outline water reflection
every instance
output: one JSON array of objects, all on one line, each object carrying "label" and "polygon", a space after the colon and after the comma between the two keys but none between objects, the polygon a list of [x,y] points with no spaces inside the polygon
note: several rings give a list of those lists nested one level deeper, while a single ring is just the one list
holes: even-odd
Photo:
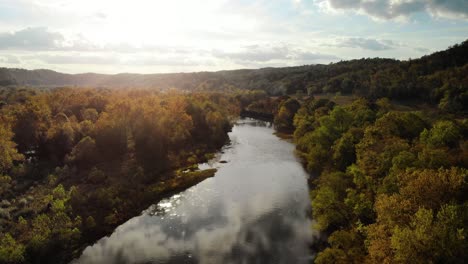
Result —
[{"label": "water reflection", "polygon": [[293,154],[293,147],[290,143],[283,141],[272,135],[273,131],[266,123],[249,120],[244,120],[235,126],[230,136],[231,143],[216,160],[227,160],[226,165],[216,162],[203,165],[220,168],[215,176],[181,193],[150,207],[140,215],[119,226],[110,237],[103,238],[94,245],[85,249],[82,256],[72,263],[307,263],[309,259],[308,244],[310,237],[310,222],[307,216],[309,204],[305,173]]}]

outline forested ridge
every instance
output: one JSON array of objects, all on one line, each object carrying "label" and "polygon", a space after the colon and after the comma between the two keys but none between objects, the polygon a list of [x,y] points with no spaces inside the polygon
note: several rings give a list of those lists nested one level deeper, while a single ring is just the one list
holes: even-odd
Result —
[{"label": "forested ridge", "polygon": [[59,73],[48,70],[30,70],[0,68],[0,85],[71,86],[106,87],[147,88],[167,89],[174,88],[186,91],[232,91],[237,89],[258,90],[266,91],[270,95],[280,95],[300,93],[306,94],[339,93],[346,95],[355,95],[375,99],[381,97],[386,97],[390,99],[423,101],[452,111],[467,110],[467,91],[462,89],[466,86],[468,71],[468,40],[449,48],[420,58],[401,61],[393,59],[373,58],[365,58],[322,65],[308,65],[295,67],[277,68],[268,68],[253,70],[239,70],[212,72],[156,74],[122,74],[110,75],[89,73],[72,75]]}]

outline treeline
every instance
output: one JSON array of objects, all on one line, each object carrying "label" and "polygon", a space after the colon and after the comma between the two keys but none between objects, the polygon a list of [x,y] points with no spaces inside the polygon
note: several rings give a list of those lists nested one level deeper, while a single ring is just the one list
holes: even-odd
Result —
[{"label": "treeline", "polygon": [[49,91],[30,89],[5,89],[0,94],[1,107],[0,112],[0,263],[65,263],[81,251],[83,246],[112,231],[115,226],[133,216],[167,192],[192,184],[214,173],[213,171],[196,171],[196,164],[207,159],[227,141],[232,119],[238,116],[240,108],[259,95],[245,92],[229,94],[211,93],[192,93],[188,94],[172,91],[162,93],[152,90],[117,90],[74,88],[64,88]]},{"label": "treeline", "polygon": [[222,75],[228,83],[235,83],[241,88],[266,90],[270,95],[279,95],[306,94],[310,95],[328,93],[334,94],[339,93],[343,95],[355,95],[373,100],[383,97],[393,100],[416,101],[428,103],[439,107],[442,111],[459,112],[468,112],[468,92],[466,88],[468,84],[468,40],[451,48],[415,60],[403,61],[376,58],[345,61],[327,65],[314,65],[298,67],[262,69],[248,72],[247,71],[227,72]]},{"label": "treeline", "polygon": [[383,97],[393,100],[427,103],[444,111],[468,113],[468,92],[466,88],[468,84],[468,40],[451,48],[418,59],[403,61],[376,58],[344,61],[327,65],[314,65],[298,67],[261,69],[254,71],[241,71],[225,73],[222,75],[228,83],[235,83],[241,88],[266,90],[270,95],[292,95],[296,94],[303,95],[332,94],[353,95],[373,100]]},{"label": "treeline", "polygon": [[392,100],[409,100],[429,103],[439,107],[445,111],[458,112],[468,112],[468,94],[465,88],[468,82],[468,40],[444,50],[418,59],[402,61],[392,59],[372,58],[366,58],[322,65],[309,65],[296,67],[274,68],[267,68],[255,70],[241,70],[210,72],[162,74],[149,74],[145,75],[131,74],[106,75],[100,74],[81,74],[73,75],[44,70],[29,71],[25,70],[0,68],[0,85],[29,85],[50,86],[71,85],[101,87],[147,87],[163,89],[174,88],[187,91],[232,91],[237,89],[256,90],[262,90],[273,96],[284,95],[292,95],[297,93],[313,95],[326,93],[331,94],[355,95],[373,100],[382,97],[386,97]]},{"label": "treeline", "polygon": [[468,122],[466,118],[438,111],[397,111],[387,98],[372,101],[359,99],[348,105],[338,105],[326,99],[309,99],[301,103],[291,98],[282,102],[275,119],[275,128],[293,132],[297,150],[311,176],[311,203],[315,229],[322,231],[328,241],[317,241],[318,254],[314,263],[467,263],[468,256]]}]

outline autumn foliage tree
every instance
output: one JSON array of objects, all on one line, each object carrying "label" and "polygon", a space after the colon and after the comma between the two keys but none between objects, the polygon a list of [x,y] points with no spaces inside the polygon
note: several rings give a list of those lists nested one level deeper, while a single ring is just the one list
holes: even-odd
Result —
[{"label": "autumn foliage tree", "polygon": [[188,178],[186,183],[183,178],[173,181],[177,169],[189,167],[206,160],[210,153],[216,151],[227,142],[232,119],[238,115],[241,104],[237,97],[250,101],[258,94],[248,92],[227,94],[204,92],[187,94],[176,91],[138,90],[127,89],[115,90],[79,88],[60,88],[48,91],[30,90],[13,91],[0,106],[0,198],[2,205],[0,212],[0,224],[6,228],[0,231],[0,263],[65,263],[83,244],[91,242],[111,231],[116,225],[136,214],[163,193],[196,181]]},{"label": "autumn foliage tree", "polygon": [[467,173],[465,159],[459,157],[466,155],[466,118],[455,119],[444,116],[429,116],[419,112],[391,111],[392,105],[385,99],[378,100],[375,105],[360,99],[346,106],[316,107],[325,103],[318,100],[305,101],[295,116],[295,138],[298,152],[313,175],[311,197],[315,227],[328,235],[328,241],[324,244],[315,261],[321,263],[462,263],[468,259],[467,243]]}]

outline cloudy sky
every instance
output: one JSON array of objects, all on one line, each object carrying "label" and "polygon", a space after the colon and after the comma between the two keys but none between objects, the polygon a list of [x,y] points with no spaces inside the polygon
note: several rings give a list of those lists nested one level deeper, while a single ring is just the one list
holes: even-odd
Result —
[{"label": "cloudy sky", "polygon": [[327,63],[362,57],[385,57],[403,59],[419,57],[463,41],[468,38],[468,0],[205,0],[201,1],[185,0],[0,0],[0,66],[32,69],[45,68],[70,73],[94,72],[105,73],[133,72],[140,73],[207,71],[230,69]]}]

